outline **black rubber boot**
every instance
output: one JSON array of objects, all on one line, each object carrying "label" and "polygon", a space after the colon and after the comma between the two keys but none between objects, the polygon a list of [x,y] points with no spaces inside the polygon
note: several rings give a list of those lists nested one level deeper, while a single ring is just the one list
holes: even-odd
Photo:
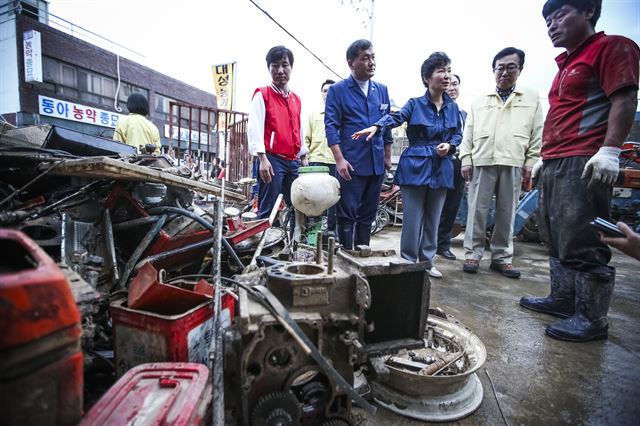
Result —
[{"label": "black rubber boot", "polygon": [[355,234],[354,247],[356,248],[361,245],[365,246],[369,246],[370,242],[371,232],[371,225],[365,225],[361,223],[356,223],[355,230]]},{"label": "black rubber boot", "polygon": [[343,248],[349,250],[353,250],[353,236],[354,224],[351,222],[347,223],[338,223],[337,227],[338,229],[338,237],[339,241]]},{"label": "black rubber boot", "polygon": [[576,289],[575,314],[569,318],[555,322],[546,328],[546,334],[555,339],[574,342],[584,342],[592,340],[606,339],[608,335],[608,325],[607,314],[615,282],[615,269],[607,266],[601,266],[590,272],[576,272]]},{"label": "black rubber boot", "polygon": [[550,257],[549,261],[550,271],[550,282],[551,288],[550,295],[546,297],[523,296],[520,300],[520,305],[525,308],[534,311],[559,317],[566,318],[572,316],[575,310],[575,276],[579,272],[563,266],[557,258]]}]

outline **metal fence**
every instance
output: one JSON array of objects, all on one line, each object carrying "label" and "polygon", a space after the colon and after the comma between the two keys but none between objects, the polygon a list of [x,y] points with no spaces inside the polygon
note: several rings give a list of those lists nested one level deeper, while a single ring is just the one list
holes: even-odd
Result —
[{"label": "metal fence", "polygon": [[171,101],[170,105],[169,130],[169,145],[179,163],[185,162],[198,165],[206,175],[207,179],[211,178],[211,170],[215,156],[226,162],[226,180],[233,182],[245,177],[252,177],[252,158],[249,152],[247,137],[247,126],[248,114],[239,112],[205,107]]}]

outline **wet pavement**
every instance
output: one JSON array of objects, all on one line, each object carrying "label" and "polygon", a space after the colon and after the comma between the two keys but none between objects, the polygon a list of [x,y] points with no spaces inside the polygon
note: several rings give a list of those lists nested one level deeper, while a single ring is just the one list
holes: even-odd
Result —
[{"label": "wet pavement", "polygon": [[[452,251],[459,259],[452,261],[437,257],[434,264],[444,275],[442,279],[431,279],[431,307],[439,307],[465,324],[483,341],[487,351],[487,362],[478,372],[484,391],[483,401],[478,410],[468,417],[451,424],[468,425],[640,425],[640,263],[615,250],[611,265],[617,268],[616,285],[609,313],[609,340],[581,343],[567,343],[554,340],[544,336],[544,328],[556,319],[550,316],[525,310],[518,306],[519,297],[526,294],[546,296],[549,291],[547,251],[541,244],[516,242],[514,266],[524,272],[520,280],[506,278],[488,268],[490,254],[486,252],[478,274],[462,273],[463,252],[461,235],[452,241]],[[424,423],[405,418],[379,407],[377,415],[364,420],[363,425],[415,425]],[[375,249],[394,249],[399,252],[399,228],[387,228],[373,238],[371,246]],[[495,395],[492,390],[487,370],[495,387]],[[358,409],[358,416],[365,416]]]}]

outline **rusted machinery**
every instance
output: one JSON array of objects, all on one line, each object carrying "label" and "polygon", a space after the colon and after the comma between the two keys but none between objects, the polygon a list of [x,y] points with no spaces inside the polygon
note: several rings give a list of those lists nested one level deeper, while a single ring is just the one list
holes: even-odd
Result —
[{"label": "rusted machinery", "polygon": [[373,371],[372,365],[380,362],[381,356],[395,352],[400,348],[422,347],[426,323],[430,284],[423,265],[404,261],[391,252],[373,252],[368,250],[358,252],[330,251],[327,260],[310,263],[279,263],[247,275],[236,276],[234,280],[240,284],[238,310],[235,324],[227,331],[225,339],[225,394],[227,411],[240,423],[254,425],[295,424],[299,418],[303,424],[321,424],[334,425],[351,424],[350,413],[352,399],[366,409],[376,410],[352,388],[354,371],[366,365]]}]

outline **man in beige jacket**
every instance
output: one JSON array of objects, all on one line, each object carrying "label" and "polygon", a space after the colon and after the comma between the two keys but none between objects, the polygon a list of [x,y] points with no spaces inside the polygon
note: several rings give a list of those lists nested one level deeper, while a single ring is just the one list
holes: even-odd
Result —
[{"label": "man in beige jacket", "polygon": [[531,180],[531,171],[539,156],[543,123],[543,117],[538,92],[515,85],[523,67],[525,55],[522,50],[509,47],[502,50],[494,57],[492,65],[496,82],[496,89],[474,101],[468,115],[462,144],[460,148],[461,170],[462,176],[470,182],[468,197],[468,214],[464,241],[465,259],[464,272],[477,273],[484,250],[487,217],[494,193],[496,199],[495,222],[491,242],[491,268],[509,278],[520,278],[520,272],[512,267],[513,251],[513,228],[516,208],[522,183]]}]

